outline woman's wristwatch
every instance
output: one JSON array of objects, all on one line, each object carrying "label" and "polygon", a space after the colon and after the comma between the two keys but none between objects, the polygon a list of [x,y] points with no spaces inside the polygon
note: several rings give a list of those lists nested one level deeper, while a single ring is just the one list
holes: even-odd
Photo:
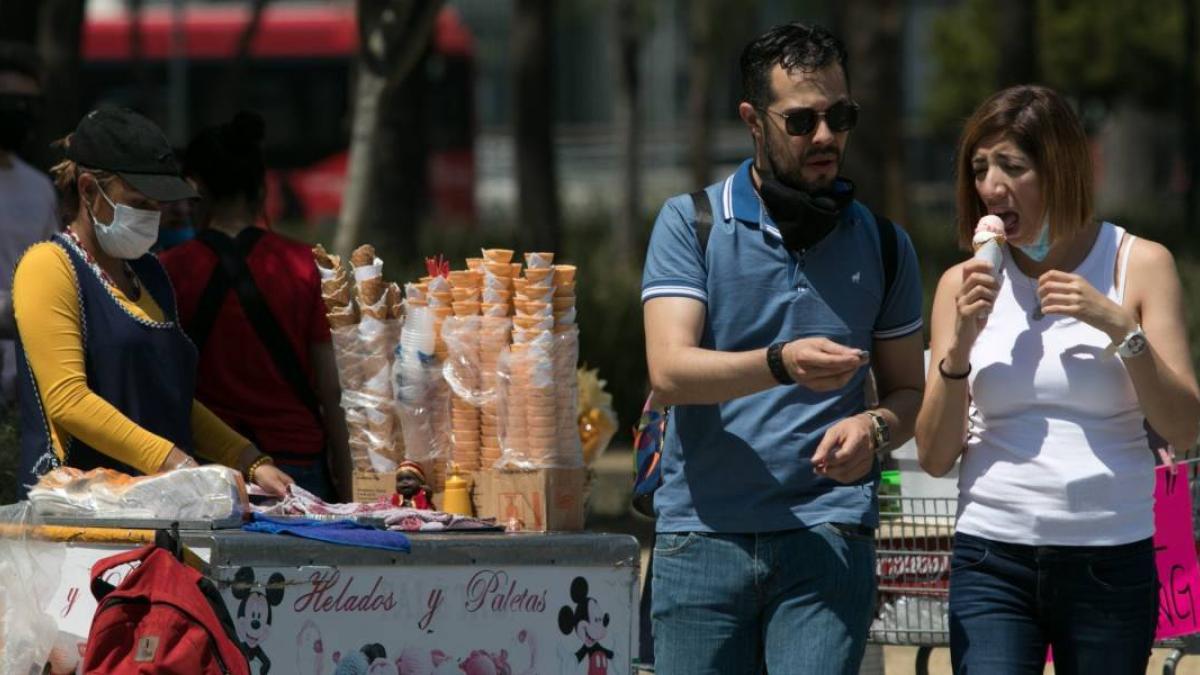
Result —
[{"label": "woman's wristwatch", "polygon": [[1129,359],[1140,355],[1146,351],[1149,345],[1145,334],[1141,326],[1137,325],[1133,330],[1129,332],[1119,344],[1114,344],[1115,352],[1123,359]]}]

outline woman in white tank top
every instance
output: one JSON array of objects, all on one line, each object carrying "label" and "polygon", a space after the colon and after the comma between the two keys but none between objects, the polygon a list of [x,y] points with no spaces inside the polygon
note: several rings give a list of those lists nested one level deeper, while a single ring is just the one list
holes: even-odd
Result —
[{"label": "woman in white tank top", "polygon": [[1144,420],[1175,447],[1191,447],[1200,426],[1200,396],[1188,351],[1181,287],[1170,252],[1157,243],[1134,237],[1115,225],[1095,221],[1092,211],[1092,171],[1085,134],[1072,110],[1056,92],[1042,87],[1020,86],[999,92],[981,105],[965,125],[956,160],[959,240],[968,247],[980,217],[990,214],[1002,219],[1006,241],[998,270],[985,260],[972,259],[948,269],[937,287],[931,319],[931,365],[916,434],[921,466],[936,477],[947,473],[961,456],[958,515],[950,582],[951,653],[955,673],[1042,673],[1047,645],[1054,648],[1056,673],[1145,673],[1157,618],[1158,587],[1152,546],[1154,457],[1148,445]]}]

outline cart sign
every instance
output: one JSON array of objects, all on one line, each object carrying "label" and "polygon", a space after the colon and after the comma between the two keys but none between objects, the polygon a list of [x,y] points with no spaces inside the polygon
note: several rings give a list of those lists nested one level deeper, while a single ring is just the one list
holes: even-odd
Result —
[{"label": "cart sign", "polygon": [[1156,551],[1160,594],[1159,598],[1160,610],[1156,636],[1158,640],[1200,632],[1200,619],[1197,615],[1197,601],[1200,597],[1200,570],[1197,565],[1196,546],[1193,530],[1193,515],[1187,467],[1181,467],[1173,473],[1161,465],[1156,471],[1155,506],[1155,532],[1153,540]]},{"label": "cart sign", "polygon": [[510,568],[450,567],[312,567],[219,568],[214,571],[238,634],[251,659],[251,673],[332,674],[344,658],[366,663],[372,675],[488,675],[499,673],[534,675],[628,673],[628,637],[633,627],[628,569],[515,566]]}]

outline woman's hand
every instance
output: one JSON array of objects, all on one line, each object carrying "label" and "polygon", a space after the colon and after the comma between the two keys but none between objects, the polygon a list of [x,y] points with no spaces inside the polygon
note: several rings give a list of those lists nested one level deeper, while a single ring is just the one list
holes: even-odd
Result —
[{"label": "woman's hand", "polygon": [[254,471],[253,482],[264,490],[276,496],[283,497],[287,495],[287,486],[294,484],[294,480],[288,475],[272,463],[265,463],[258,466]]},{"label": "woman's hand", "polygon": [[992,265],[986,260],[972,259],[965,262],[962,268],[962,283],[955,298],[955,328],[947,353],[945,366],[955,371],[965,370],[969,361],[970,352],[993,307],[999,286]]},{"label": "woman's hand", "polygon": [[1129,311],[1101,293],[1082,277],[1075,274],[1053,270],[1042,275],[1038,280],[1037,292],[1043,313],[1068,316],[1076,319],[1106,333],[1114,343],[1120,343],[1137,325],[1137,321]]},{"label": "woman's hand", "polygon": [[268,456],[251,444],[243,449],[240,456],[237,469],[253,483],[269,493],[282,497],[286,495],[288,485],[293,484],[294,480],[270,461],[261,462],[253,469],[252,476],[248,475],[249,470],[256,462]]}]

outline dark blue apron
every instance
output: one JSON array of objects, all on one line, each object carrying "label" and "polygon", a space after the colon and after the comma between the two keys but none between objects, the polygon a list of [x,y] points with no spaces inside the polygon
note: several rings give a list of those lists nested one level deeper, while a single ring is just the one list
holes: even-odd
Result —
[{"label": "dark blue apron", "polygon": [[[73,266],[79,300],[87,387],[143,429],[167,439],[190,454],[194,452],[190,418],[194,397],[197,361],[197,350],[179,327],[173,290],[166,274],[157,259],[149,254],[129,263],[142,285],[164,312],[165,322],[154,322],[128,313],[71,242],[59,233],[51,241],[65,250]],[[21,418],[21,460],[17,498],[24,499],[28,489],[41,475],[62,464],[86,470],[102,466],[135,476],[140,472],[73,438],[62,438],[65,458],[60,462],[53,452],[50,429],[38,388],[18,336],[17,343],[18,383]]]}]

